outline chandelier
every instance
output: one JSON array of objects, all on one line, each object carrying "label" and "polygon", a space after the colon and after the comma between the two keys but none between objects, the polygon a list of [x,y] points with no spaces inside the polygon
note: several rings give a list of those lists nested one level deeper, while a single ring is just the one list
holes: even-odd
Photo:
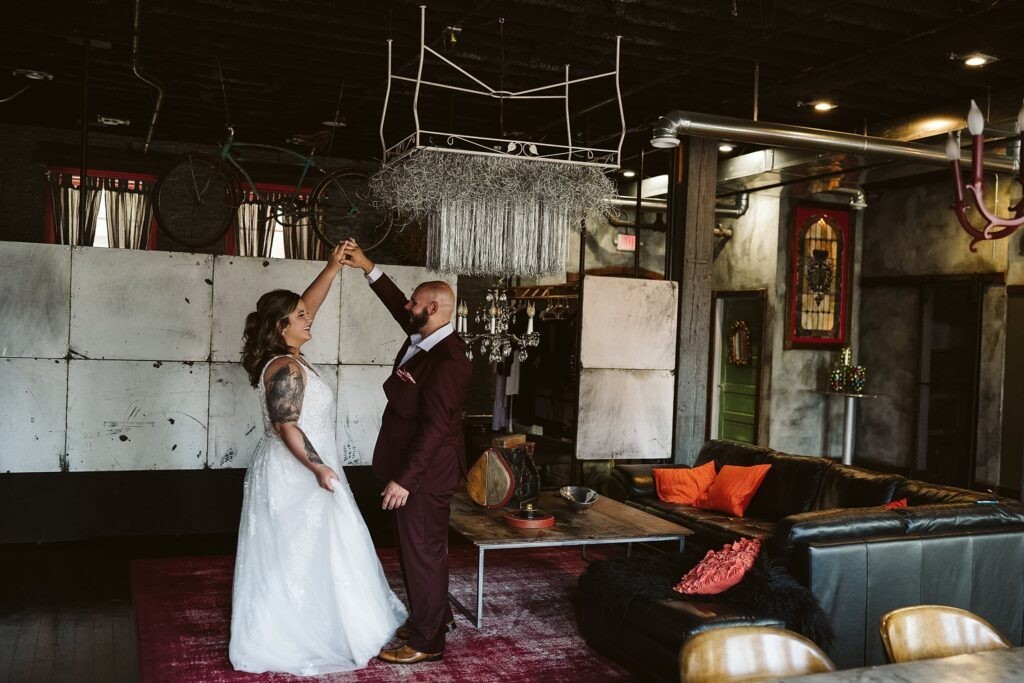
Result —
[{"label": "chandelier", "polygon": [[[414,78],[393,72],[391,43],[388,39],[388,77],[380,126],[382,166],[369,182],[375,203],[402,217],[403,222],[422,222],[427,232],[426,267],[443,272],[472,275],[546,275],[564,273],[567,233],[587,218],[595,218],[609,211],[616,188],[605,172],[619,168],[625,123],[619,80],[619,36],[615,40],[615,69],[598,74],[570,78],[570,65],[565,66],[564,77],[555,82],[520,90],[505,89],[503,79],[494,87],[426,44],[426,9],[421,5],[418,67]],[[426,93],[445,90],[495,101],[501,109],[506,102],[556,102],[565,105],[565,137],[561,143],[546,139],[508,138],[502,129],[493,137],[470,134],[450,126],[427,126],[420,118],[420,104]],[[617,143],[601,147],[581,145],[573,134],[569,103],[571,86],[591,81],[613,84],[619,119]],[[383,135],[394,83],[413,83],[412,133],[390,146]],[[439,80],[429,80],[423,75],[426,59],[446,70]]]},{"label": "chandelier", "polygon": [[[474,319],[476,325],[484,324],[484,331],[477,334],[468,333],[469,306],[463,299],[459,304],[457,310],[457,330],[467,345],[467,356],[471,361],[474,357],[473,346],[478,344],[480,356],[487,358],[490,362],[502,362],[517,348],[518,359],[522,362],[528,358],[527,347],[538,347],[540,334],[532,329],[537,306],[532,301],[522,306],[508,296],[507,290],[499,283],[488,289],[485,299],[485,305],[477,310]],[[527,317],[527,329],[525,334],[516,334],[509,331],[516,313],[524,307]]]},{"label": "chandelier", "polygon": [[[972,238],[969,249],[973,252],[977,250],[975,246],[979,241],[1006,238],[1013,234],[1024,222],[1024,197],[1009,209],[1015,214],[1009,218],[999,217],[985,205],[983,175],[985,118],[973,99],[968,118],[968,128],[973,140],[971,156],[972,164],[972,182],[964,183],[962,178],[960,160],[961,153],[958,139],[950,132],[946,145],[946,156],[951,162],[955,193],[954,211],[962,227]],[[1016,120],[1016,131],[1024,145],[1024,107],[1023,105]],[[976,227],[967,214],[972,206],[986,223],[983,227]],[[1019,173],[1016,181],[1024,187],[1024,169],[1018,160]]]}]

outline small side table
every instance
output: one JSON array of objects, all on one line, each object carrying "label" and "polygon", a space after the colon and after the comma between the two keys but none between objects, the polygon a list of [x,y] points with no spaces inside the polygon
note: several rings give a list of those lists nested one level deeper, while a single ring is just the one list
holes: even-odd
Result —
[{"label": "small side table", "polygon": [[853,459],[855,432],[856,400],[866,398],[875,398],[880,397],[877,395],[827,391],[820,391],[816,393],[821,393],[832,396],[841,396],[845,398],[844,422],[842,457],[842,463],[846,465],[853,465]]}]

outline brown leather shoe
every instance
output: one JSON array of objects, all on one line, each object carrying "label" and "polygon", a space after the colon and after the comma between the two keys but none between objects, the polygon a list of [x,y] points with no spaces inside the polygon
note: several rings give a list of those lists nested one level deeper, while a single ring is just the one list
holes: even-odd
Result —
[{"label": "brown leather shoe", "polygon": [[[398,628],[395,633],[396,637],[402,640],[408,640],[411,636],[411,627],[408,621]],[[456,627],[456,624],[454,618],[446,623],[446,632],[450,633],[454,631]]]},{"label": "brown leather shoe", "polygon": [[414,650],[407,645],[403,645],[402,647],[394,649],[382,649],[378,656],[382,660],[389,663],[406,664],[413,664],[425,661],[440,661],[443,657],[443,653],[425,653]]}]

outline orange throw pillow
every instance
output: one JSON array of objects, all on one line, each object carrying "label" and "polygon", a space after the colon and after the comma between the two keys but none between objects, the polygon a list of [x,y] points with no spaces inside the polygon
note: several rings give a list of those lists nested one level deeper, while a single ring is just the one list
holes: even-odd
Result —
[{"label": "orange throw pillow", "polygon": [[908,498],[903,498],[901,499],[892,501],[883,505],[884,508],[890,510],[896,509],[900,509],[908,507]]},{"label": "orange throw pillow", "polygon": [[687,505],[691,505],[705,493],[715,479],[715,465],[712,460],[703,465],[695,468],[654,468],[653,473],[656,491],[658,496],[662,501]]},{"label": "orange throw pillow", "polygon": [[694,503],[695,507],[723,512],[736,517],[743,517],[748,506],[771,467],[770,463],[745,467],[726,465],[721,468],[712,484],[703,496]]},{"label": "orange throw pillow", "polygon": [[690,570],[673,589],[679,593],[691,595],[712,595],[720,593],[738,584],[752,567],[761,549],[761,539],[743,538],[733,543],[728,543],[719,551],[708,551],[703,560]]}]

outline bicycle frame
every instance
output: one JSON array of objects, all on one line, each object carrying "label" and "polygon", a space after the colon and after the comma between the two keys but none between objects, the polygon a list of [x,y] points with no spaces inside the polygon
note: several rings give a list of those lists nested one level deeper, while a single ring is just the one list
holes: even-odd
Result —
[{"label": "bicycle frame", "polygon": [[[315,158],[311,155],[302,154],[286,148],[256,143],[234,143],[234,127],[228,126],[228,135],[220,151],[220,158],[231,165],[243,177],[256,201],[262,201],[263,197],[257,187],[255,182],[231,152],[232,148],[242,148],[268,150],[288,155],[302,162],[302,171],[300,177],[293,190],[290,199],[293,205],[299,204],[299,197],[305,180],[311,169],[315,169],[325,175],[325,170],[315,163]],[[286,212],[282,210],[275,213],[275,217]]]}]

